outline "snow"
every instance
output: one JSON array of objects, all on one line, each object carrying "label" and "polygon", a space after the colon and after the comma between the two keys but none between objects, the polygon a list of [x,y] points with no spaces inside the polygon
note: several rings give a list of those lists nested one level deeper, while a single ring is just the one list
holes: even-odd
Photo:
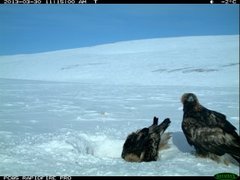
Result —
[{"label": "snow", "polygon": [[[154,39],[124,42],[85,48],[75,49],[37,54],[6,56],[2,56],[0,60],[0,77],[5,78],[20,79],[61,81],[104,84],[118,84],[157,85],[180,85],[187,84],[193,86],[209,86],[209,84],[214,84],[214,86],[237,86],[239,79],[237,75],[239,66],[238,59],[239,53],[238,36],[234,35],[230,36],[225,36],[187,37]],[[229,81],[234,76],[235,78]]]},{"label": "snow", "polygon": [[[0,175],[33,175],[122,176],[136,175],[163,176],[212,176],[218,173],[225,172],[239,173],[239,168],[233,164],[227,165],[217,163],[209,159],[194,157],[194,148],[189,146],[181,129],[182,113],[181,95],[186,92],[192,92],[196,94],[202,104],[209,108],[224,113],[232,124],[239,129],[239,35],[230,36],[205,36],[153,39],[113,43],[99,46],[42,53],[5,56],[0,56]],[[122,146],[128,134],[151,124],[153,116],[158,116],[161,121],[168,116],[172,121],[167,131],[172,133],[172,137],[169,142],[170,148],[161,151],[159,160],[155,162],[132,163],[126,162],[121,158]]]}]

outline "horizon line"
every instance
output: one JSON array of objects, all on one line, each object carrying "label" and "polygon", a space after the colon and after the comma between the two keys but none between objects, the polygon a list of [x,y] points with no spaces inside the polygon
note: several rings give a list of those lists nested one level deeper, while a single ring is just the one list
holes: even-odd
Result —
[{"label": "horizon line", "polygon": [[0,52],[0,57],[9,56],[29,55],[36,54],[52,53],[62,51],[67,51],[76,49],[87,48],[92,48],[92,47],[108,45],[112,44],[128,42],[135,41],[139,41],[159,39],[170,39],[174,38],[195,37],[199,37],[216,36],[240,36],[240,34],[220,34],[222,35],[217,34],[213,35],[209,34],[210,35],[185,35],[173,36],[155,37],[150,38],[134,39],[125,40],[115,41],[103,43],[96,44],[94,45],[84,46],[69,48],[59,49],[43,51],[39,51],[27,53],[21,52],[23,53],[9,54],[5,54]]}]

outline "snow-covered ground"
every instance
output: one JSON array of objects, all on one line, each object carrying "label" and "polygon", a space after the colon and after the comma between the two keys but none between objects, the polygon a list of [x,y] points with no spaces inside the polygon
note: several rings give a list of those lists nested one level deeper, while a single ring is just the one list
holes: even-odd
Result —
[{"label": "snow-covered ground", "polygon": [[[35,54],[7,56],[0,56],[0,175],[106,175],[116,176],[133,175],[182,176],[191,175],[208,175],[212,176],[217,173],[228,172],[239,174],[238,166],[219,164],[211,160],[198,158],[193,155],[194,149],[188,145],[181,129],[182,114],[181,95],[186,92],[194,92],[199,98],[200,103],[209,108],[226,114],[229,121],[239,129],[239,35],[231,36],[216,36],[165,38],[122,42],[92,47]],[[171,120],[171,124],[167,131],[173,133],[169,143],[171,148],[161,151],[159,160],[155,162],[132,163],[126,162],[121,158],[122,147],[127,135],[133,131],[151,125],[153,116],[158,116],[161,121],[168,116]]]}]

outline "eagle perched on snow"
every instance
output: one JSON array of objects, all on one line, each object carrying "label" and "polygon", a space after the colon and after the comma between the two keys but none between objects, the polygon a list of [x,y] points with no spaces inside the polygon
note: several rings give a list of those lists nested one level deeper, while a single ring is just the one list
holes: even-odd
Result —
[{"label": "eagle perched on snow", "polygon": [[183,105],[183,114],[182,129],[189,144],[194,146],[196,150],[197,155],[204,157],[208,157],[218,162],[222,161],[226,164],[231,162],[239,165],[240,161],[240,138],[236,131],[236,128],[227,120],[225,115],[215,111],[206,108],[200,104],[196,95],[192,93],[186,93],[182,95],[181,101]]},{"label": "eagle perched on snow", "polygon": [[170,124],[170,119],[166,118],[162,123],[158,125],[158,118],[154,117],[152,125],[136,131],[128,135],[126,140],[123,146],[123,148],[121,156],[124,160],[131,162],[143,162],[156,161],[158,158],[158,154],[160,149],[163,149],[167,147],[167,143],[170,138],[170,133],[164,133],[164,132]]}]

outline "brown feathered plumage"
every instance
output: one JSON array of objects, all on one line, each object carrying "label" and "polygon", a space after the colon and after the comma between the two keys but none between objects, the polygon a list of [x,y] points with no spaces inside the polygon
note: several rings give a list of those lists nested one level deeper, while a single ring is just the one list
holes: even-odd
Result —
[{"label": "brown feathered plumage", "polygon": [[170,119],[168,118],[163,121],[159,126],[158,123],[158,118],[154,117],[153,122],[153,123],[150,127],[141,129],[128,135],[126,140],[123,146],[123,148],[121,156],[124,160],[131,162],[144,162],[155,161],[159,158],[158,157],[159,150],[164,148],[167,147],[167,143],[170,137],[170,133],[164,133],[165,129],[166,130],[170,123]]},{"label": "brown feathered plumage", "polygon": [[[240,161],[240,138],[236,131],[236,128],[227,120],[225,115],[215,111],[206,108],[200,104],[196,95],[192,93],[186,93],[182,95],[181,101],[183,105],[183,114],[182,129],[184,133],[189,144],[194,146],[197,154],[204,157],[208,157],[219,162],[222,161],[227,164],[231,161],[239,165]],[[230,155],[232,158],[226,158],[226,155]],[[230,160],[234,158],[236,160]]]}]

